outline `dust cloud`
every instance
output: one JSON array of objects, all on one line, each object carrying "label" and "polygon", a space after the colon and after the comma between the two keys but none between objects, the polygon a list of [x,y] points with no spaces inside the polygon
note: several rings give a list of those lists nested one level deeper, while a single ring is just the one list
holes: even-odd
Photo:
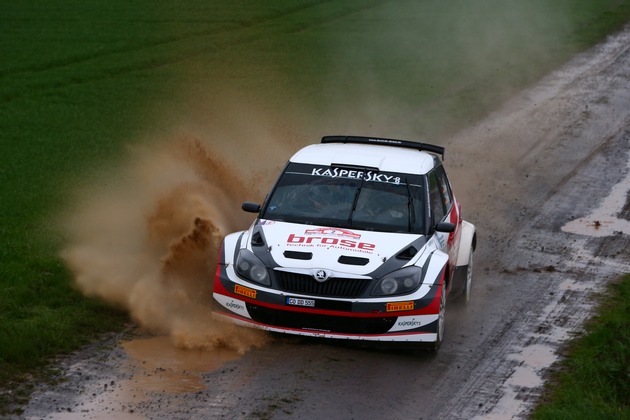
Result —
[{"label": "dust cloud", "polygon": [[504,3],[498,0],[486,0],[479,2],[446,2],[428,1],[382,2],[372,7],[367,6],[341,21],[329,21],[322,31],[331,35],[322,35],[326,42],[324,50],[327,57],[326,73],[321,88],[328,102],[337,104],[327,115],[332,124],[343,125],[353,120],[354,133],[374,129],[380,136],[424,140],[428,142],[446,141],[451,135],[482,118],[528,83],[532,83],[545,74],[547,69],[556,65],[559,53],[556,47],[569,31],[571,25],[566,16],[568,5],[542,1]]},{"label": "dust cloud", "polygon": [[[213,320],[211,316],[211,294],[220,243],[225,234],[248,227],[253,217],[239,209],[244,200],[261,200],[260,187],[273,171],[256,173],[251,170],[237,169],[218,151],[220,144],[231,143],[231,139],[187,134],[185,130],[179,129],[165,135],[163,139],[134,146],[124,162],[105,169],[74,194],[74,203],[61,227],[68,242],[61,254],[73,274],[76,286],[87,296],[100,298],[110,304],[124,308],[139,325],[157,334],[167,334],[178,348],[212,349],[225,347],[242,352],[265,343],[266,335],[261,331],[245,329]],[[248,163],[241,160],[240,165],[247,167]],[[246,180],[255,179],[255,183]]]}]

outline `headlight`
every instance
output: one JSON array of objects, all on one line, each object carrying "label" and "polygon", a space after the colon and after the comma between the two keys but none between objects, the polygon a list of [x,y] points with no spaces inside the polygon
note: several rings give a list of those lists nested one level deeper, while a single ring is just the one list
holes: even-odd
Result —
[{"label": "headlight", "polygon": [[377,283],[372,292],[372,295],[381,296],[402,294],[411,292],[418,288],[422,280],[422,270],[418,267],[407,267],[393,272],[386,275]]},{"label": "headlight", "polygon": [[241,249],[238,255],[235,267],[237,274],[247,280],[257,283],[269,286],[271,285],[270,278],[267,269],[259,259],[250,251],[245,249]]}]

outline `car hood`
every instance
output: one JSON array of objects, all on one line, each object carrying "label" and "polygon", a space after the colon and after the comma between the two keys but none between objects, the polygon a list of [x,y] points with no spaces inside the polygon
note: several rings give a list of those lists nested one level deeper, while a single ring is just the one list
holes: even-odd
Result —
[{"label": "car hood", "polygon": [[252,250],[257,253],[268,252],[279,267],[301,269],[326,269],[339,272],[363,275],[374,271],[386,261],[413,246],[416,250],[408,256],[418,256],[426,241],[423,235],[404,233],[380,232],[299,224],[267,220],[259,220],[250,231],[252,243],[263,241],[266,247],[253,246]]}]

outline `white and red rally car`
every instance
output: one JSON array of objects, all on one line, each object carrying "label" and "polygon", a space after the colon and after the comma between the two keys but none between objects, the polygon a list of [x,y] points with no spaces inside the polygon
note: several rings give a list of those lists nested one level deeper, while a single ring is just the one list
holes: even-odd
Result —
[{"label": "white and red rally car", "polygon": [[308,146],[298,151],[289,161],[263,204],[243,203],[243,210],[259,214],[248,230],[227,235],[222,243],[213,290],[215,315],[239,324],[275,332],[338,339],[367,340],[405,346],[439,348],[444,334],[444,318],[447,295],[461,292],[466,303],[470,295],[476,234],[474,225],[462,219],[460,205],[455,197],[439,156],[444,157],[444,147],[401,140],[345,136],[327,136],[318,144]]}]

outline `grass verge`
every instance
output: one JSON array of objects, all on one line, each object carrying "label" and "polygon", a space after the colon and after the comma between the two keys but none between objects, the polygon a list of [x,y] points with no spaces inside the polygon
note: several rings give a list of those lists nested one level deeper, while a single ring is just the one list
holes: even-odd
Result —
[{"label": "grass verge", "polygon": [[610,285],[609,290],[599,307],[597,315],[587,323],[584,335],[572,341],[568,346],[563,360],[559,362],[546,387],[543,401],[534,412],[533,419],[630,419],[630,274],[621,281]]}]

